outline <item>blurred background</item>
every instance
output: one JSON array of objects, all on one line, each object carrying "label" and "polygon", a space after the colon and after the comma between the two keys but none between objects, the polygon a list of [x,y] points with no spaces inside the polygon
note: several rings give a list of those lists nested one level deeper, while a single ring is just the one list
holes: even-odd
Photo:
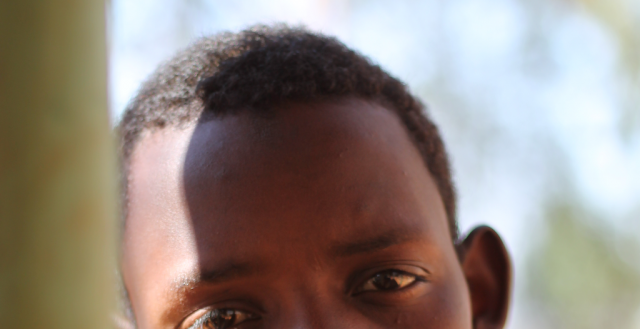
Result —
[{"label": "blurred background", "polygon": [[200,36],[226,30],[237,31],[255,23],[285,22],[336,36],[408,84],[411,90],[429,105],[429,112],[440,127],[451,156],[459,197],[459,220],[462,233],[483,222],[496,228],[505,240],[515,263],[515,294],[508,329],[553,328],[599,328],[640,329],[640,0],[323,0],[246,0],[228,1],[206,0],[112,0],[108,8],[110,114],[114,125],[139,86],[156,65]]}]

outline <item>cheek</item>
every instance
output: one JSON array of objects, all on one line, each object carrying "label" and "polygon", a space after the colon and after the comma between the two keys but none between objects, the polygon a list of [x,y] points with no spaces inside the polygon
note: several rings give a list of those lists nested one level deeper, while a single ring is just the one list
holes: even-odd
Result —
[{"label": "cheek", "polygon": [[456,280],[451,280],[438,293],[433,295],[426,306],[425,314],[431,316],[423,321],[430,321],[430,325],[425,328],[454,329],[472,329],[471,308],[468,293],[466,287],[466,283],[462,280],[455,282]]},{"label": "cheek", "polygon": [[381,309],[369,309],[365,311],[370,319],[384,328],[401,328],[406,329],[410,328],[431,329],[471,329],[472,327],[469,304],[461,300],[460,296],[453,296],[449,293],[445,291],[436,295],[435,292],[429,296],[427,296],[420,302],[410,306]]},{"label": "cheek", "polygon": [[458,264],[456,263],[452,270],[444,279],[427,299],[423,309],[418,311],[422,311],[424,315],[423,322],[429,326],[423,328],[456,329],[472,329],[471,305],[466,281]]}]

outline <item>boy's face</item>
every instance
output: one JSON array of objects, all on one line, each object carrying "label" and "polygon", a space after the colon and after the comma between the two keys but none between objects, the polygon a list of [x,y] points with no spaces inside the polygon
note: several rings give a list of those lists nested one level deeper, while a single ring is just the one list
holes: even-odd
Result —
[{"label": "boy's face", "polygon": [[131,161],[127,226],[124,239],[123,273],[139,328],[416,328],[466,329],[475,327],[498,328],[503,324],[507,301],[485,301],[500,298],[509,283],[498,283],[501,274],[490,263],[496,248],[471,241],[464,247],[471,260],[459,261],[451,239],[444,207],[436,186],[421,157],[396,115],[379,105],[355,99],[341,101],[281,106],[264,117],[244,111],[182,130],[168,128],[147,135],[138,143]]}]

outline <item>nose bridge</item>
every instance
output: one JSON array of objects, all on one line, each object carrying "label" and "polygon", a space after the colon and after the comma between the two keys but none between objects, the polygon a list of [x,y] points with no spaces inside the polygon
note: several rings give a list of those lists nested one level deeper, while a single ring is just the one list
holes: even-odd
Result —
[{"label": "nose bridge", "polygon": [[324,263],[316,252],[304,252],[306,261],[302,263],[297,263],[297,280],[290,285],[291,291],[290,299],[287,306],[288,310],[283,310],[286,317],[290,323],[286,328],[304,329],[339,328],[334,326],[326,319],[331,318],[337,320],[340,316],[334,307],[344,303],[342,295],[328,287],[331,282],[327,282]]},{"label": "nose bridge", "polygon": [[279,311],[278,322],[274,328],[283,329],[339,329],[343,328],[356,329],[366,329],[378,328],[359,312],[355,306],[348,301],[349,297],[345,296],[340,287],[324,280],[320,277],[311,278],[300,275],[296,281],[289,286],[288,298],[282,303]]},{"label": "nose bridge", "polygon": [[377,328],[349,301],[349,297],[345,295],[343,283],[340,279],[331,274],[332,262],[322,256],[314,246],[300,244],[293,253],[298,253],[297,257],[291,257],[292,261],[285,267],[289,274],[290,281],[282,282],[282,291],[287,291],[279,302],[278,316],[273,328],[284,329],[334,329],[347,328],[354,329]]},{"label": "nose bridge", "polygon": [[321,291],[317,285],[313,286],[307,285],[304,287],[299,287],[293,291],[291,301],[283,311],[283,318],[285,325],[279,328],[302,329],[324,329],[355,328],[352,318],[350,320],[349,309],[341,296],[332,296],[332,294],[326,291]]}]

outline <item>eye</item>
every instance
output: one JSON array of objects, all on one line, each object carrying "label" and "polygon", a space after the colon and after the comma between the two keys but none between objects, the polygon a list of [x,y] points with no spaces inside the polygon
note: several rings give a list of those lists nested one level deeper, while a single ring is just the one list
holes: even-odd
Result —
[{"label": "eye", "polygon": [[234,309],[214,309],[196,320],[194,324],[189,327],[189,329],[223,329],[232,328],[246,321],[255,319],[258,317],[251,313],[246,312]]},{"label": "eye", "polygon": [[356,289],[355,293],[358,293],[370,291],[391,291],[403,289],[417,282],[426,282],[425,278],[420,276],[397,270],[387,270],[375,274],[374,276],[369,279]]}]

